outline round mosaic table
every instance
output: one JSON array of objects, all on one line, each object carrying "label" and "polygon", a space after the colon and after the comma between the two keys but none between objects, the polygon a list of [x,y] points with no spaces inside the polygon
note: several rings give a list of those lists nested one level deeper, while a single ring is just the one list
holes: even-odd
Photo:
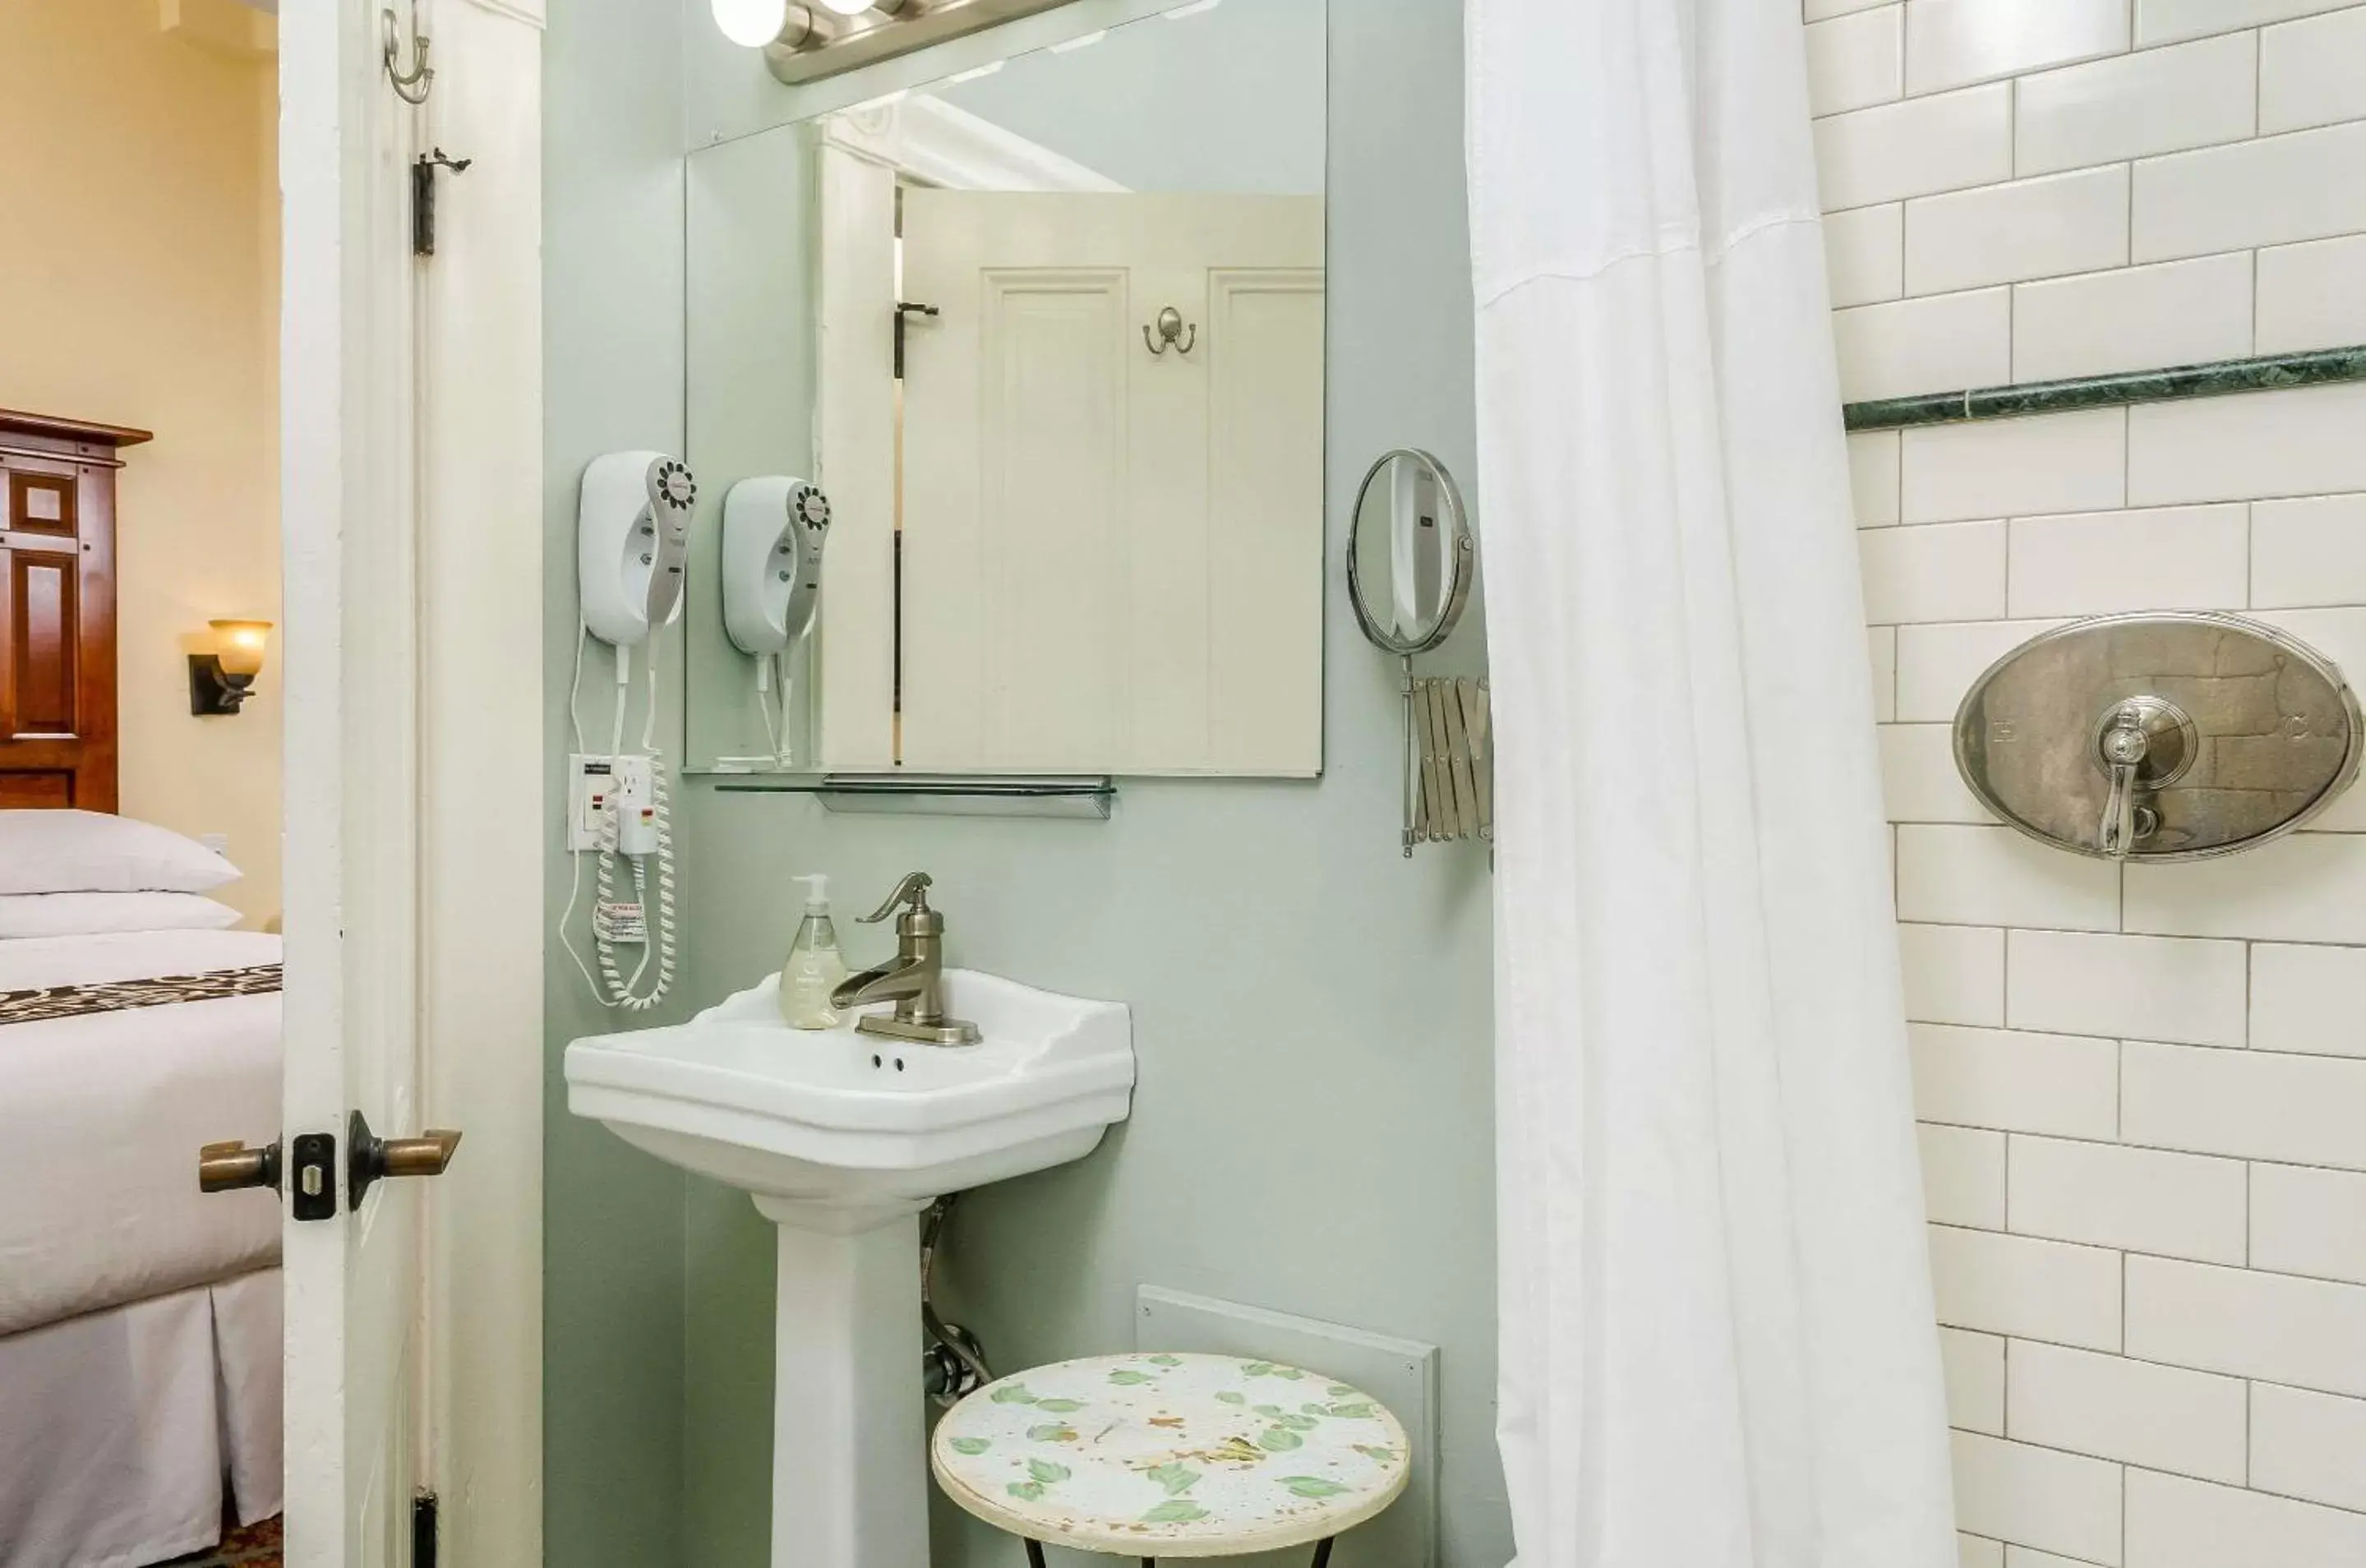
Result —
[{"label": "round mosaic table", "polygon": [[1384,1405],[1352,1386],[1285,1364],[1209,1355],[1146,1353],[1072,1360],[1033,1369],[975,1390],[940,1421],[930,1445],[932,1471],[941,1489],[964,1510],[1025,1541],[1030,1562],[1042,1568],[1043,1543],[1143,1559],[1228,1557],[1313,1543],[1316,1568],[1327,1563],[1334,1537],[1389,1507],[1407,1484],[1409,1450],[1403,1426]]}]

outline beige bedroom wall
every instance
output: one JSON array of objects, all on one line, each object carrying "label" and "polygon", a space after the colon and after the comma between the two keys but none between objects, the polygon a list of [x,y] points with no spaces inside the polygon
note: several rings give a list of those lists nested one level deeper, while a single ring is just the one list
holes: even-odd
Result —
[{"label": "beige bedroom wall", "polygon": [[222,832],[245,877],[222,894],[255,925],[276,923],[279,906],[278,641],[243,715],[199,719],[187,713],[186,660],[214,616],[279,618],[276,457],[276,73],[270,17],[222,0],[0,0],[0,148],[7,149],[0,219],[0,406],[149,428],[156,440],[129,450],[118,491],[120,810],[192,834]]}]

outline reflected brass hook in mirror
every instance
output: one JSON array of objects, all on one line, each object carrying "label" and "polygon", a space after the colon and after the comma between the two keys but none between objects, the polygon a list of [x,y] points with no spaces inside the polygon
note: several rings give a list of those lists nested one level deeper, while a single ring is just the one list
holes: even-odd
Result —
[{"label": "reflected brass hook in mirror", "polygon": [[1143,329],[1145,344],[1155,355],[1163,355],[1171,344],[1179,355],[1188,355],[1196,345],[1197,333],[1196,323],[1189,324],[1188,340],[1185,336],[1186,324],[1180,311],[1170,304],[1162,309],[1155,319],[1156,341],[1153,337],[1153,325],[1145,324]]}]

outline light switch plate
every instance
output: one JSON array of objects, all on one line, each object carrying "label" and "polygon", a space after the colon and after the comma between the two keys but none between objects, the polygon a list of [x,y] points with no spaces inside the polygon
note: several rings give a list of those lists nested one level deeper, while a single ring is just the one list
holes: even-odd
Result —
[{"label": "light switch plate", "polygon": [[[1437,1444],[1436,1398],[1438,1349],[1436,1346],[1145,1284],[1137,1287],[1136,1350],[1221,1354],[1274,1360],[1349,1383],[1376,1397],[1396,1416],[1410,1438],[1412,1471],[1405,1494],[1388,1511],[1340,1537],[1332,1561],[1335,1568],[1436,1568]],[[1229,1560],[1250,1568],[1303,1568],[1308,1554],[1303,1549]]]}]

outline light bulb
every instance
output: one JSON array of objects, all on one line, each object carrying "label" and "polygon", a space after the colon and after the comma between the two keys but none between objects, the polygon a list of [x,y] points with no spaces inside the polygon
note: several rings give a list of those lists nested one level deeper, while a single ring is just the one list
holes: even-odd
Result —
[{"label": "light bulb", "polygon": [[744,47],[760,48],[773,41],[785,28],[788,16],[788,0],[710,0],[714,22],[729,40]]}]

